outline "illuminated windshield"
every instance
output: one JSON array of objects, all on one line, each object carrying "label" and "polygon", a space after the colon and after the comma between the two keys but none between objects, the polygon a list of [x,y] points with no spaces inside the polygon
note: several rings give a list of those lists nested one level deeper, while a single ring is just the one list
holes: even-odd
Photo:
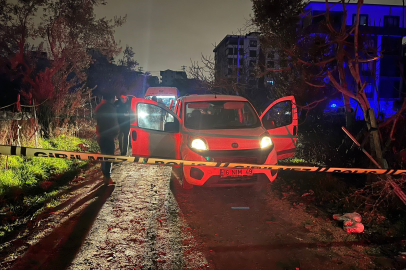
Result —
[{"label": "illuminated windshield", "polygon": [[261,125],[258,117],[251,105],[247,102],[223,101],[207,101],[203,102],[196,102],[186,103],[185,116],[185,127],[187,128],[200,130],[217,129],[229,129],[252,128],[258,127]]},{"label": "illuminated windshield", "polygon": [[[162,103],[166,106],[169,107],[171,103],[172,99],[174,104],[176,97],[173,95],[158,95],[156,96],[158,103]],[[147,96],[144,98],[151,100],[153,96]]]}]

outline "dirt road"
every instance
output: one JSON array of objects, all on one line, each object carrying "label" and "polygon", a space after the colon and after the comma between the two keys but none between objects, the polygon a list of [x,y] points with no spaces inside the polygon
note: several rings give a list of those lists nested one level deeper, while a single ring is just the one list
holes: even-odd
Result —
[{"label": "dirt road", "polygon": [[272,191],[270,183],[260,183],[252,188],[196,188],[192,190],[181,190],[177,183],[170,188],[171,168],[143,165],[123,164],[115,167],[113,177],[118,183],[114,186],[103,187],[100,182],[100,175],[97,170],[82,183],[72,185],[71,191],[62,204],[54,209],[33,228],[25,230],[18,242],[5,245],[10,252],[0,267],[6,269],[187,269],[374,269],[374,266],[355,236],[346,234],[335,222],[304,211],[305,206],[281,199]]}]

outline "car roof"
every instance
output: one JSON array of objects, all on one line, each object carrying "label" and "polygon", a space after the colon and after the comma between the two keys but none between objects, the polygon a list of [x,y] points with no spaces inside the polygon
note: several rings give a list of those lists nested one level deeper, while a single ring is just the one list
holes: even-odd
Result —
[{"label": "car roof", "polygon": [[240,96],[234,95],[219,95],[210,94],[206,95],[193,95],[180,97],[186,102],[190,102],[207,101],[249,101],[245,98]]}]

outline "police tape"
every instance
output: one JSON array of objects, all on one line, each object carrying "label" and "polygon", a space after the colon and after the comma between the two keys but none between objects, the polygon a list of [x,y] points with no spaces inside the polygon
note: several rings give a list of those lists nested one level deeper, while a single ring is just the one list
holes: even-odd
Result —
[{"label": "police tape", "polygon": [[244,169],[267,170],[290,171],[312,172],[335,173],[358,174],[393,175],[406,175],[406,170],[386,169],[347,168],[323,167],[294,166],[278,165],[245,164],[241,163],[216,162],[202,161],[193,161],[173,159],[159,158],[116,156],[112,155],[106,155],[94,153],[74,152],[46,149],[0,145],[0,155],[16,155],[28,157],[38,157],[57,158],[75,160],[119,162],[125,162],[145,164],[171,166],[177,166],[181,165],[186,166],[198,166],[213,167],[231,169]]}]

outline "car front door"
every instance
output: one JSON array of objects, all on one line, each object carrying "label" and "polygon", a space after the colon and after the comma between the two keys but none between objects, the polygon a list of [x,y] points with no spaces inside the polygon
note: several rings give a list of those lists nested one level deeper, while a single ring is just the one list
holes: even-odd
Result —
[{"label": "car front door", "polygon": [[140,157],[149,157],[175,159],[179,159],[180,131],[181,126],[178,118],[172,111],[165,107],[159,105],[155,102],[151,100],[141,99],[136,98],[132,100],[131,105],[132,114],[131,117],[131,127],[132,155]]},{"label": "car front door", "polygon": [[263,113],[260,118],[264,127],[269,133],[275,145],[278,160],[293,157],[296,149],[297,140],[298,122],[297,109],[294,96],[287,96],[273,102]]}]

